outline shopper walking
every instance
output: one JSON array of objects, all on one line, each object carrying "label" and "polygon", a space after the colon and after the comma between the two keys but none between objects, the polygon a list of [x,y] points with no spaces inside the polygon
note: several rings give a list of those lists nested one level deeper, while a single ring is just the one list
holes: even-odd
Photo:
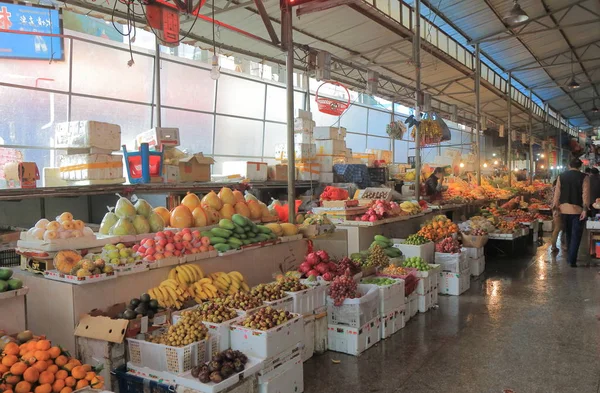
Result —
[{"label": "shopper walking", "polygon": [[558,177],[554,197],[552,208],[559,211],[562,216],[563,230],[566,236],[567,244],[567,261],[571,267],[576,267],[577,257],[587,214],[587,210],[590,204],[590,177],[579,171],[582,165],[582,161],[578,159],[573,159],[569,165],[569,170],[564,172]]},{"label": "shopper walking", "polygon": [[[560,213],[558,209],[552,209],[553,221],[553,229],[551,239],[551,244],[552,252],[555,253],[559,251],[557,244],[558,237],[562,229],[562,218]],[[558,178],[556,178],[553,183],[551,199],[549,204],[552,204],[555,192],[556,192],[556,187]],[[563,235],[562,241],[564,244],[564,233]]]}]

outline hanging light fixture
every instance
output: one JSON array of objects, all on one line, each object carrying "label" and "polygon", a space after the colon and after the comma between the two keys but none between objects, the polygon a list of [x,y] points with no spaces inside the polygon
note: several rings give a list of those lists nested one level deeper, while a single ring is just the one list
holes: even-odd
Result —
[{"label": "hanging light fixture", "polygon": [[214,0],[213,0],[212,5],[212,32],[213,50],[213,54],[211,62],[211,68],[210,75],[211,79],[215,80],[219,79],[220,75],[219,57],[216,52],[215,31],[215,26],[214,13],[215,11]]},{"label": "hanging light fixture", "polygon": [[573,68],[573,51],[571,51],[571,68],[572,76],[570,81],[568,82],[567,87],[570,89],[577,89],[581,86],[580,85],[575,78],[575,76]]},{"label": "hanging light fixture", "polygon": [[524,22],[530,19],[525,11],[521,7],[518,3],[518,0],[515,0],[513,6],[509,12],[504,15],[503,19],[506,24],[512,25]]},{"label": "hanging light fixture", "polygon": [[593,91],[593,96],[594,94],[593,101],[593,106],[591,110],[594,113],[598,113],[599,111],[600,110],[596,107],[595,102],[595,90],[592,85]]}]

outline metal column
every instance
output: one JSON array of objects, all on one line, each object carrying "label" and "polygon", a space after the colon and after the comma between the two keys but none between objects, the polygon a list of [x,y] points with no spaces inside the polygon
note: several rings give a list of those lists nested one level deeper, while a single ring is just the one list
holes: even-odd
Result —
[{"label": "metal column", "polygon": [[162,127],[161,114],[161,110],[162,106],[161,101],[161,89],[160,66],[160,45],[158,39],[159,38],[155,38],[155,90],[156,98],[155,96],[156,110],[156,127]]},{"label": "metal column", "polygon": [[529,181],[530,186],[533,182],[533,178],[535,169],[534,165],[533,149],[532,126],[533,126],[532,109],[532,92],[530,89],[529,96],[529,151],[530,162]]},{"label": "metal column", "polygon": [[475,59],[476,63],[475,72],[475,99],[476,121],[475,133],[476,145],[476,171],[477,185],[480,186],[481,184],[481,155],[480,136],[481,124],[480,101],[480,75],[481,71],[480,52],[480,46],[478,42],[475,46]]},{"label": "metal column", "polygon": [[287,146],[288,168],[288,182],[287,187],[289,222],[295,224],[295,162],[294,139],[294,53],[293,40],[292,17],[292,9],[287,4],[287,2],[281,2],[282,20],[282,42],[286,51],[286,99],[287,121]]},{"label": "metal column", "polygon": [[[414,4],[415,20],[415,30],[413,33],[413,59],[415,67],[415,111],[414,115],[416,120],[420,122],[421,100],[421,73],[420,50],[420,31],[421,27],[420,6],[420,0],[415,0]],[[421,170],[420,125],[416,127],[415,138],[415,193],[416,201],[420,199]]]},{"label": "metal column", "polygon": [[508,170],[508,182],[509,188],[512,184],[512,166],[511,164],[512,160],[511,156],[512,144],[512,130],[511,126],[512,120],[512,116],[511,112],[512,106],[512,73],[508,71],[508,86],[507,109],[508,114],[507,127],[507,137],[508,139],[506,157],[506,162]]}]

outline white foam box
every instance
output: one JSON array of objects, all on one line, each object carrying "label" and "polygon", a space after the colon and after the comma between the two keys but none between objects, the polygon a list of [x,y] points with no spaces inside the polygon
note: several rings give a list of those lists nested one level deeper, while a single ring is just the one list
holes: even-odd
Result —
[{"label": "white foam box", "polygon": [[258,377],[258,393],[301,393],[304,391],[303,376],[303,362],[301,356],[294,356],[293,358],[282,364],[280,364],[271,371]]},{"label": "white foam box", "polygon": [[379,291],[379,312],[382,317],[388,313],[399,308],[404,308],[405,281],[401,279],[392,279],[396,282],[391,285],[383,286],[372,284],[362,284],[364,285],[368,285],[375,288]]},{"label": "white foam box", "polygon": [[246,317],[244,316],[237,319],[231,324],[230,337],[230,341],[231,349],[240,350],[248,356],[256,357],[264,359],[272,357],[284,351],[303,340],[304,334],[304,325],[302,315],[296,315],[293,319],[283,324],[266,331],[247,328],[240,325]]},{"label": "white foam box", "polygon": [[319,163],[296,163],[297,176],[297,180],[306,181],[318,181],[320,174],[320,169],[321,167]]},{"label": "white foam box", "polygon": [[397,320],[396,319],[395,329],[394,333],[402,329],[406,326],[407,319],[406,314],[406,309],[399,311],[399,314]]},{"label": "white foam box", "polygon": [[358,284],[358,291],[363,295],[359,298],[353,299],[345,299],[341,306],[335,306],[332,298],[328,296],[327,301],[327,308],[328,320],[330,325],[344,325],[359,328],[368,322],[373,320],[379,316],[379,291],[375,285]]},{"label": "white foam box", "polygon": [[464,248],[466,256],[469,258],[478,258],[484,255],[484,249],[483,247],[479,248],[474,248],[466,247],[468,248]]},{"label": "white foam box", "polygon": [[243,161],[227,161],[223,163],[223,170],[224,174],[237,174],[242,176],[249,180],[254,181],[266,181],[268,177],[268,164],[265,162]]},{"label": "white foam box", "polygon": [[[295,131],[294,136],[294,143],[297,144],[308,144],[313,143],[312,133],[308,131]],[[315,150],[316,152],[316,147]]]},{"label": "white foam box", "polygon": [[357,356],[380,341],[381,333],[381,318],[377,317],[358,328],[340,325],[334,325],[330,324],[328,327],[328,349],[332,351],[344,353]]},{"label": "white foam box", "polygon": [[315,315],[304,316],[304,337],[302,349],[302,357],[303,363],[309,359],[313,356],[315,349]]},{"label": "white foam box", "polygon": [[150,148],[154,148],[155,150],[159,150],[163,147],[175,147],[180,145],[180,134],[178,128],[155,127],[137,135],[135,140],[137,149],[143,143],[148,143]]},{"label": "white foam box", "polygon": [[456,273],[461,272],[469,267],[468,259],[465,252],[451,254],[449,253],[443,253],[435,252],[435,263],[441,265],[441,270],[443,271]]},{"label": "white foam box", "polygon": [[413,245],[403,244],[405,239],[391,239],[394,247],[400,250],[405,257],[420,257],[424,259],[428,264],[434,263],[435,245],[433,242],[429,242],[422,245]]},{"label": "white foam box", "polygon": [[425,295],[418,295],[417,298],[417,302],[418,310],[420,313],[424,313],[428,311],[431,308],[432,304],[432,297],[430,292]]},{"label": "white foam box", "polygon": [[410,301],[409,297],[406,297],[405,295],[404,300],[404,323],[406,324],[411,318]]},{"label": "white foam box", "polygon": [[315,127],[313,131],[313,135],[315,140],[344,140],[346,133],[346,128],[342,127],[325,127],[321,126],[319,127]]},{"label": "white foam box", "polygon": [[294,123],[294,131],[303,131],[312,132],[314,129],[316,124],[313,120],[309,119],[301,118],[295,118]]},{"label": "white foam box", "polygon": [[326,311],[320,314],[315,314],[315,324],[314,347],[314,353],[319,354],[325,353],[328,349],[328,320],[327,316]]},{"label": "white foam box", "polygon": [[60,175],[62,180],[70,181],[87,180],[106,180],[123,178],[123,165],[122,156],[107,154],[75,154],[73,155],[65,155],[61,157],[60,164]]},{"label": "white foam box", "polygon": [[[313,143],[294,143],[294,149],[295,161],[303,162],[314,159],[316,155],[316,145]],[[277,144],[275,147],[275,160],[288,160],[287,149],[287,144]]]},{"label": "white foam box", "polygon": [[313,119],[312,114],[312,112],[300,109],[296,109],[295,115],[296,113],[296,118],[300,118],[304,119],[311,120]]},{"label": "white foam box", "polygon": [[[439,301],[439,286],[435,286],[431,293],[432,297],[432,306],[438,305]],[[439,274],[438,275],[439,277]]]},{"label": "white foam box", "polygon": [[410,312],[411,318],[415,316],[417,314],[418,310],[418,297],[417,293],[413,292],[410,296],[409,294],[410,310]]},{"label": "white foam box", "polygon": [[346,144],[343,139],[323,139],[319,140],[315,140],[316,148],[316,154],[319,155],[333,156],[337,155],[345,157]]},{"label": "white foam box", "polygon": [[294,306],[294,298],[291,296],[287,296],[280,299],[272,301],[263,301],[264,305],[269,306],[275,309],[280,310],[286,311],[293,312]]},{"label": "white foam box", "polygon": [[467,267],[467,269],[459,273],[447,272],[441,272],[440,275],[439,287],[438,292],[441,294],[451,295],[455,296],[459,296],[470,288],[470,271]]},{"label": "white foam box", "polygon": [[201,383],[198,379],[193,377],[190,371],[182,374],[175,377],[175,382],[177,386],[176,392],[181,393],[219,393],[232,393],[236,392],[243,393],[247,393],[254,392],[257,379],[253,376],[263,367],[263,362],[259,359],[249,357],[247,362],[243,371],[235,373],[228,378],[217,384],[212,382],[206,383]]},{"label": "white foam box", "polygon": [[332,172],[320,172],[319,177],[319,182],[324,183],[333,183],[334,181],[334,173]]},{"label": "white foam box", "polygon": [[108,151],[117,151],[121,150],[121,129],[119,125],[111,124],[102,122],[86,120],[87,121],[77,121],[58,123],[55,127],[55,147],[67,149],[90,149],[95,148]]},{"label": "white foam box", "polygon": [[485,255],[484,257],[483,255],[478,258],[472,259],[474,258],[468,258],[470,266],[470,272],[471,276],[476,276],[474,277],[481,275],[485,270]]},{"label": "white foam box", "polygon": [[403,322],[403,317],[404,311],[403,307],[391,311],[382,316],[381,323],[381,339],[385,339],[398,331],[404,327]]}]

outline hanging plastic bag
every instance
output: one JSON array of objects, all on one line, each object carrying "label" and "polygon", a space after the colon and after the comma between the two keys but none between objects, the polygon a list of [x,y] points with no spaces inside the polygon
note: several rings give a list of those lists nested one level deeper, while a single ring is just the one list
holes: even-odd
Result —
[{"label": "hanging plastic bag", "polygon": [[450,130],[442,118],[437,113],[433,113],[432,116],[438,124],[441,130],[441,142],[451,140],[451,132]]}]

